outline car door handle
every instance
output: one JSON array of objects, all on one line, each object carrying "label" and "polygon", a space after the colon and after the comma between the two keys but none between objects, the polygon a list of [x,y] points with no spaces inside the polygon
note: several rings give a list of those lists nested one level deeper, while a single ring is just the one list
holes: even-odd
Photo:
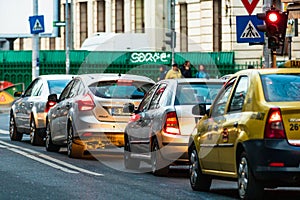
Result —
[{"label": "car door handle", "polygon": [[30,102],[30,107],[34,106],[33,105],[33,102]]},{"label": "car door handle", "polygon": [[236,128],[238,127],[238,122],[234,122],[233,126]]}]

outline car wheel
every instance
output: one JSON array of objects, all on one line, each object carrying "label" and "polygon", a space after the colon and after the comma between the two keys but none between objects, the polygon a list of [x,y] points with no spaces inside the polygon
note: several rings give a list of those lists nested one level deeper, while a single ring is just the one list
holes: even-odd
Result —
[{"label": "car wheel", "polygon": [[23,134],[17,131],[17,126],[16,128],[15,120],[12,114],[10,117],[9,129],[10,139],[13,141],[21,141],[23,136]]},{"label": "car wheel", "polygon": [[240,157],[240,159],[237,167],[238,171],[238,187],[239,195],[241,199],[262,199],[264,190],[262,183],[258,182],[254,177],[252,173],[252,171],[248,161],[247,154],[243,152]]},{"label": "car wheel", "polygon": [[73,125],[70,125],[68,130],[67,143],[67,153],[68,157],[73,158],[79,158],[83,157],[83,153],[84,151],[82,146],[74,143],[74,130],[72,126]]},{"label": "car wheel", "polygon": [[34,119],[32,118],[30,122],[30,143],[33,145],[43,145],[43,138],[39,136],[38,131],[39,131],[36,127]]},{"label": "car wheel", "polygon": [[46,132],[46,137],[45,146],[47,151],[54,152],[58,152],[60,149],[60,147],[54,144],[53,145],[51,133],[50,125],[48,122]]},{"label": "car wheel", "polygon": [[126,169],[133,169],[135,170],[139,168],[140,164],[140,160],[135,159],[131,158],[131,152],[130,145],[128,139],[125,138],[124,155],[124,165]]},{"label": "car wheel", "polygon": [[162,176],[168,174],[169,170],[169,166],[167,162],[163,159],[160,151],[157,139],[154,139],[152,146],[151,159],[152,173],[157,176]]},{"label": "car wheel", "polygon": [[198,156],[197,151],[195,146],[193,146],[190,156],[190,163],[189,174],[190,184],[193,190],[198,191],[209,191],[212,182],[212,178],[210,176],[203,174],[201,169]]}]

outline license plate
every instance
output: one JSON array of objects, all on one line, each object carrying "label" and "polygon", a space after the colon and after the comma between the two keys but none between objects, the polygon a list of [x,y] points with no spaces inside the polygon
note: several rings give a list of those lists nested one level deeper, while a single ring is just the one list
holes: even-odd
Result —
[{"label": "license plate", "polygon": [[125,113],[123,112],[123,108],[112,108],[111,111],[111,115],[129,115],[129,113]]}]

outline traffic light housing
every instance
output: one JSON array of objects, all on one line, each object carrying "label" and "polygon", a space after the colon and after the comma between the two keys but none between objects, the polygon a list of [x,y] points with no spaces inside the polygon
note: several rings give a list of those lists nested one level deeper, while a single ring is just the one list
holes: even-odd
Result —
[{"label": "traffic light housing", "polygon": [[167,39],[168,37],[169,39],[163,41],[172,48],[175,48],[176,46],[176,32],[174,31],[169,32],[165,33]]},{"label": "traffic light housing", "polygon": [[260,31],[266,32],[266,36],[268,37],[268,48],[275,50],[284,45],[286,31],[287,23],[288,16],[286,12],[283,12],[279,10],[273,9],[270,10],[268,10],[264,13],[258,13],[257,15],[258,19],[264,20],[264,25],[258,25],[257,28]]}]

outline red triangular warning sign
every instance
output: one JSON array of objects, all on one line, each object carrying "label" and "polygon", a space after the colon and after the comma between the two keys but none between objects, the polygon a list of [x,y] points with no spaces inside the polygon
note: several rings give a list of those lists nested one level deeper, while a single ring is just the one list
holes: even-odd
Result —
[{"label": "red triangular warning sign", "polygon": [[259,1],[260,0],[241,0],[244,5],[246,9],[249,14],[250,15],[251,15],[256,6]]}]

